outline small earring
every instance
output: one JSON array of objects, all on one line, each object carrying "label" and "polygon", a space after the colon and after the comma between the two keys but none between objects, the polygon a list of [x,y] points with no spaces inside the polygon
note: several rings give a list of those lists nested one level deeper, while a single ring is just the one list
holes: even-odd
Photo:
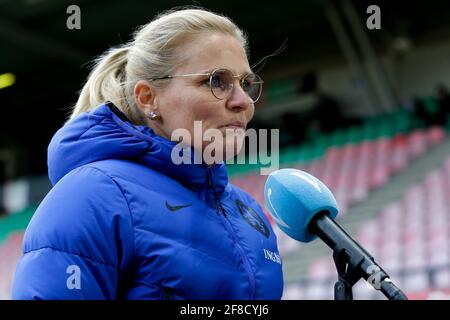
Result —
[{"label": "small earring", "polygon": [[160,116],[157,112],[153,111],[150,112],[148,117],[152,120],[156,120],[160,118]]}]

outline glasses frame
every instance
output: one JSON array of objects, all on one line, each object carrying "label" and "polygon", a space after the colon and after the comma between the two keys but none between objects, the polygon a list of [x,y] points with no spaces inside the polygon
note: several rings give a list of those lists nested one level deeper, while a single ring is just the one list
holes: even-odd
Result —
[{"label": "glasses frame", "polygon": [[[222,98],[218,97],[214,93],[212,83],[212,78],[214,74],[219,71],[226,71],[230,73],[234,79],[238,79],[241,87],[250,99],[251,103],[256,103],[261,96],[262,92],[262,85],[264,82],[259,75],[253,73],[249,73],[245,74],[235,75],[229,70],[225,68],[217,68],[210,72],[206,73],[196,73],[176,75],[171,75],[155,78],[148,79],[151,81],[155,81],[159,80],[170,79],[179,77],[202,76],[209,76],[209,83],[211,92],[215,98],[219,100],[223,100],[229,97],[234,87],[234,82],[231,82],[231,88],[226,92],[228,92],[226,96]],[[249,75],[254,75],[261,80],[253,83],[261,84],[258,96],[254,101],[243,88],[243,82]]]}]

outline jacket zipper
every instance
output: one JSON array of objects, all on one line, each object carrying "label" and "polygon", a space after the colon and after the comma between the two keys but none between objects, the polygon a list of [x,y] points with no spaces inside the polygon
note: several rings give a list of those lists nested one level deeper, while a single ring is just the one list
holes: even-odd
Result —
[{"label": "jacket zipper", "polygon": [[256,283],[255,277],[252,271],[249,259],[244,250],[240,244],[228,218],[226,212],[221,204],[220,199],[216,191],[212,182],[210,168],[208,168],[207,173],[208,187],[212,189],[214,194],[215,204],[217,214],[219,215],[224,222],[224,225],[228,232],[231,236],[234,243],[243,261],[243,264],[248,276],[250,289],[250,299],[254,299],[255,293],[255,281]]}]

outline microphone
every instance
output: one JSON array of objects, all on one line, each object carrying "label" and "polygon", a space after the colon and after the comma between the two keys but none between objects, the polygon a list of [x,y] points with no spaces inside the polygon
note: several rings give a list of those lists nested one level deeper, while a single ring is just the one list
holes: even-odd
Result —
[{"label": "microphone", "polygon": [[[351,288],[359,279],[363,278],[370,283],[375,289],[380,290],[389,300],[407,300],[406,296],[390,279],[387,273],[376,263],[374,258],[342,229],[334,220],[338,213],[338,206],[332,192],[318,179],[304,171],[293,169],[280,169],[270,174],[265,184],[264,193],[267,208],[273,219],[283,232],[292,238],[302,242],[309,242],[319,237],[333,250],[333,255],[338,271],[340,281],[344,281],[344,285]],[[335,289],[335,293],[343,288],[338,288],[339,280]]]}]

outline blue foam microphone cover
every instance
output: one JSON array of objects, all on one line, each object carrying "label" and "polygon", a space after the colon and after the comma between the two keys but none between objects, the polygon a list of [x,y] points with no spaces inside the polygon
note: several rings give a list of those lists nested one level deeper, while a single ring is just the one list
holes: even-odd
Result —
[{"label": "blue foam microphone cover", "polygon": [[335,219],[338,213],[338,207],[335,198],[329,189],[320,180],[309,174],[303,171],[295,169],[280,169],[269,175],[266,181],[264,191],[266,206],[276,224],[289,236],[301,242],[308,242],[313,240],[317,237],[310,233],[307,227],[312,218],[321,211],[328,211],[330,218]]}]

